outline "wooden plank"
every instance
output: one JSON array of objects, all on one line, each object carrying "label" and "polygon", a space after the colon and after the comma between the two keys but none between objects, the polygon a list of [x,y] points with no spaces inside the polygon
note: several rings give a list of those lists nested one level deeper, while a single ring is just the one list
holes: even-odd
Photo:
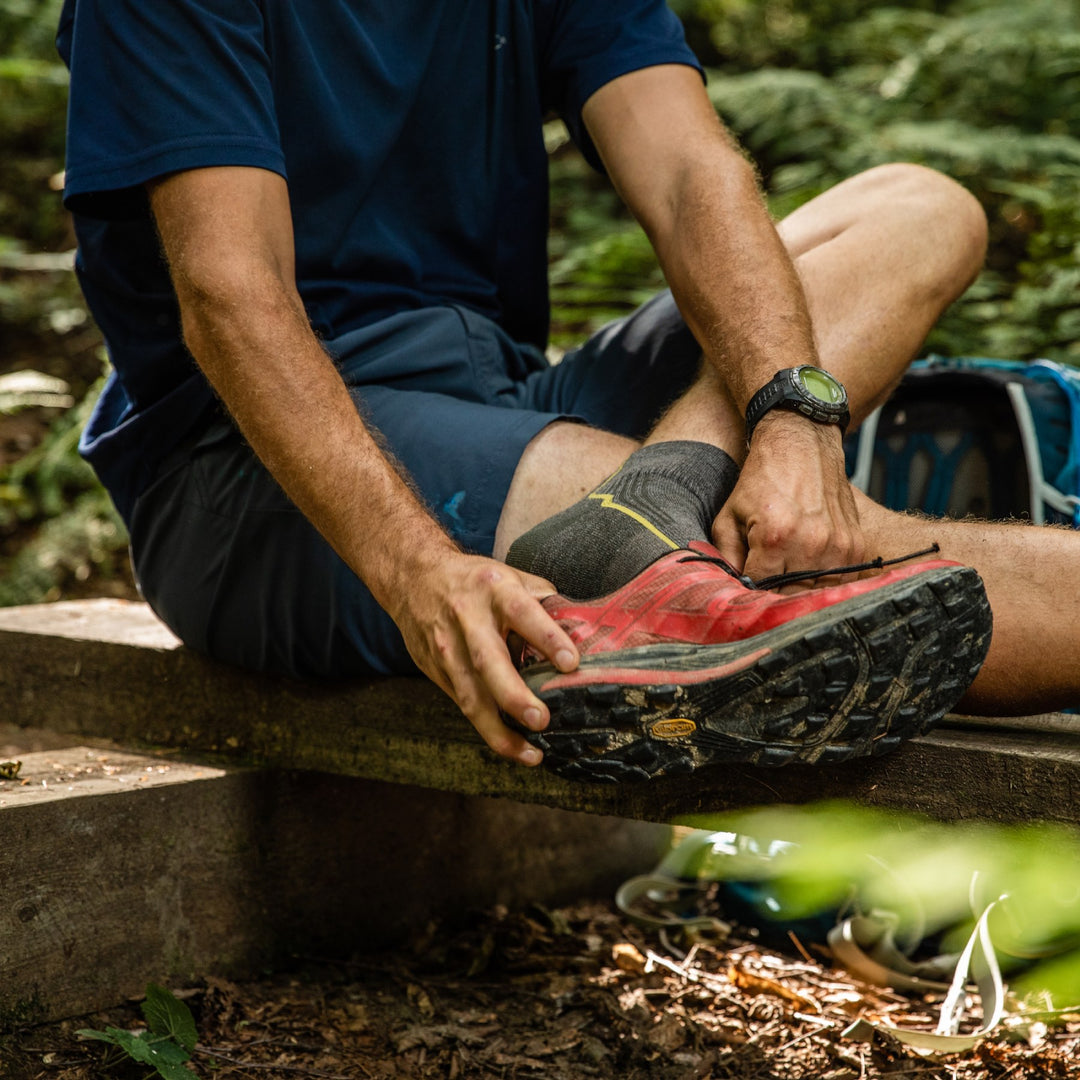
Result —
[{"label": "wooden plank", "polygon": [[142,993],[148,981],[181,983],[214,973],[244,975],[296,953],[336,957],[407,938],[436,918],[452,922],[470,909],[560,903],[584,896],[610,895],[619,882],[654,865],[668,834],[662,827],[336,776],[228,768],[81,747],[26,755],[18,779],[0,782],[0,1027],[88,1013]]},{"label": "wooden plank", "polygon": [[827,767],[790,766],[780,770],[733,767],[701,771],[696,776],[634,785],[590,785],[561,779],[543,770],[527,770],[493,758],[446,697],[423,679],[391,678],[328,686],[257,677],[215,663],[178,646],[170,634],[142,643],[152,630],[146,608],[108,601],[0,611],[0,718],[80,736],[109,737],[126,745],[167,747],[224,755],[236,763],[306,769],[372,778],[473,795],[493,795],[560,808],[659,822],[769,803],[844,798],[871,805],[906,808],[948,818],[1080,820],[1080,734],[1067,716],[1047,718],[1033,730],[945,728],[884,758]]},{"label": "wooden plank", "polygon": [[154,614],[147,604],[117,599],[96,599],[84,601],[73,601],[0,608],[0,628],[8,632],[36,634],[171,650],[182,647],[179,639]]},{"label": "wooden plank", "polygon": [[198,766],[193,769],[137,756],[110,754],[108,762],[94,761],[101,751],[80,750],[27,755],[19,781],[0,784],[0,1026],[68,1015],[142,991],[149,977],[192,973],[205,962],[220,970],[235,967],[250,970],[260,957],[258,928],[264,921],[257,892],[244,887],[255,854],[249,842],[249,810],[258,776]]}]

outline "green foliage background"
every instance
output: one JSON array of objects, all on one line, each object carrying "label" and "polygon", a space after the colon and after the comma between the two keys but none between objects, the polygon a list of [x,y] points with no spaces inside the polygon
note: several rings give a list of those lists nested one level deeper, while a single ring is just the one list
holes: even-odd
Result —
[{"label": "green foliage background", "polygon": [[[1080,362],[1080,6],[1072,0],[945,0],[886,3],[875,0],[672,0],[700,57],[710,69],[709,92],[720,113],[756,161],[773,211],[780,217],[854,172],[890,161],[913,161],[942,170],[968,187],[985,207],[992,229],[987,271],[933,332],[926,348],[945,353]],[[559,344],[570,344],[564,330],[592,326],[574,272],[583,241],[592,246],[591,273],[614,283],[598,314],[635,302],[640,285],[660,282],[643,236],[626,220],[611,232],[607,201],[580,204],[583,166],[577,161],[555,157],[556,207],[566,233],[555,247],[556,322]]]},{"label": "green foliage background", "polygon": [[[1080,361],[1080,6],[1071,0],[671,0],[711,76],[708,90],[719,112],[757,161],[770,203],[780,217],[853,172],[884,162],[908,160],[939,168],[969,186],[989,214],[992,241],[986,272],[934,330],[926,348],[945,353]],[[62,156],[66,78],[51,45],[61,0],[0,0],[0,370],[31,366],[66,377],[78,398],[85,398],[100,368],[72,276],[37,257],[71,248],[72,237],[54,187]],[[643,235],[608,190],[551,124],[553,343],[563,349],[663,286],[662,276]],[[0,464],[0,536],[36,527],[37,548],[0,564],[0,604],[57,596],[69,577],[114,566],[124,532],[88,472],[71,461],[71,426],[87,409],[59,419],[41,468]]]},{"label": "green foliage background", "polygon": [[63,0],[0,0],[0,415],[32,407],[40,395],[4,393],[3,375],[10,370],[35,369],[63,379],[78,402],[70,410],[44,412],[52,420],[45,438],[18,460],[0,454],[0,606],[60,598],[92,579],[91,592],[101,591],[102,580],[116,578],[126,560],[126,533],[106,493],[76,451],[78,436],[102,381],[104,358],[99,335],[91,324],[67,256],[75,241],[57,189],[64,158],[65,116],[68,78],[52,43]]}]

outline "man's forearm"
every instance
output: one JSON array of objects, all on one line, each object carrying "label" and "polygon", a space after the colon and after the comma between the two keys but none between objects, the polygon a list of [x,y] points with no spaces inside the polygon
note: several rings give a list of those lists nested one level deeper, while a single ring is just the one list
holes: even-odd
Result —
[{"label": "man's forearm", "polygon": [[[425,559],[435,562],[453,544],[419,503],[365,427],[340,376],[311,329],[295,283],[293,234],[287,188],[282,177],[258,169],[218,168],[174,174],[151,186],[150,199],[180,307],[186,344],[255,451],[286,492],[392,615],[403,585]],[[409,566],[403,564],[399,536],[410,535]]]},{"label": "man's forearm", "polygon": [[680,308],[717,377],[701,381],[671,412],[658,430],[661,438],[691,438],[716,444],[742,464],[740,479],[712,526],[713,538],[728,561],[752,576],[763,577],[783,571],[859,562],[863,544],[847,482],[839,427],[810,423],[796,412],[772,409],[755,428],[752,447],[746,448],[744,417],[749,399],[781,369],[818,361],[809,306],[796,269],[765,207],[752,169],[721,125],[696,72],[687,67],[661,66],[627,74],[602,88],[585,104],[584,117],[616,186],[649,235]]},{"label": "man's forearm", "polygon": [[616,187],[648,233],[681,310],[710,362],[717,366],[734,407],[741,413],[752,395],[781,368],[817,359],[807,305],[798,276],[766,209],[753,170],[721,124],[694,70],[678,66],[661,66],[630,73],[602,87],[586,105],[584,116]]},{"label": "man's forearm", "polygon": [[[220,290],[215,296],[181,295],[185,336],[188,346],[253,449],[294,502],[368,586],[380,603],[391,612],[418,560],[436,560],[454,545],[422,506],[366,428],[340,376],[310,328],[298,297],[274,283],[248,282],[241,296]],[[410,567],[402,564],[400,537],[409,535]]]},{"label": "man's forearm", "polygon": [[781,368],[818,362],[810,318],[800,280],[766,210],[751,167],[733,149],[720,145],[682,170],[673,189],[670,216],[654,237],[657,253],[684,317],[703,348],[705,358],[723,372],[725,384],[740,415],[755,392]]}]

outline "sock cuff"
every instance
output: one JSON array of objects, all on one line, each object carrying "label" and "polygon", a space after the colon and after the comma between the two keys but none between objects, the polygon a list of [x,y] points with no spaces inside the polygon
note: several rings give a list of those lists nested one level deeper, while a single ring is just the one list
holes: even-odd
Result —
[{"label": "sock cuff", "polygon": [[673,440],[645,445],[634,452],[612,481],[640,470],[645,471],[651,476],[677,482],[701,499],[707,506],[719,499],[721,506],[734,487],[739,475],[739,467],[725,451],[708,443],[691,440]]},{"label": "sock cuff", "polygon": [[[506,558],[511,565],[549,579],[565,597],[587,599],[613,592],[674,546],[685,547],[694,539],[708,539],[712,521],[732,491],[739,470],[728,454],[706,442],[679,440],[648,445],[632,453],[621,469],[586,497],[531,529],[513,543]],[[596,501],[595,495],[613,495],[612,503]]]}]

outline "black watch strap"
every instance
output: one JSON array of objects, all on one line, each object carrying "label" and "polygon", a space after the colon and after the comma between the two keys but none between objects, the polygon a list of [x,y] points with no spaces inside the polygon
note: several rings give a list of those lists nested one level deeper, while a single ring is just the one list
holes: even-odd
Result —
[{"label": "black watch strap", "polygon": [[[759,421],[773,408],[781,408],[798,413],[817,423],[839,426],[844,433],[850,421],[847,394],[842,384],[826,371],[806,365],[799,367],[781,370],[752,397],[746,408],[746,437],[748,445]],[[827,401],[804,388],[802,374],[807,371],[827,383],[833,392],[835,400]]]}]

